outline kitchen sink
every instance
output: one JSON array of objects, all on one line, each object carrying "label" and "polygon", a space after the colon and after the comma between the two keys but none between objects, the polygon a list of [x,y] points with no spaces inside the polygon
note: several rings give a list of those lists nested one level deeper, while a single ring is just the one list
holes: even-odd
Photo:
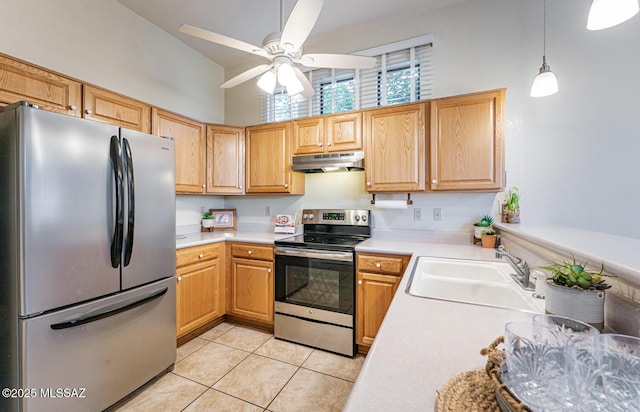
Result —
[{"label": "kitchen sink", "polygon": [[544,311],[544,302],[533,297],[531,291],[524,290],[512,280],[511,275],[514,271],[508,263],[460,259],[428,257],[422,256],[417,258],[409,282],[407,293],[413,296],[451,301],[472,304],[540,313]]}]

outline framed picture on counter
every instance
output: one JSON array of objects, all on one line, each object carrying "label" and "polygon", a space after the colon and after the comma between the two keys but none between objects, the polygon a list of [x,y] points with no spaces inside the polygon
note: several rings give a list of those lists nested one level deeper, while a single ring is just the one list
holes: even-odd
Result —
[{"label": "framed picture on counter", "polygon": [[236,209],[210,209],[210,213],[212,214],[214,223],[213,224],[213,228],[218,229],[236,229]]}]

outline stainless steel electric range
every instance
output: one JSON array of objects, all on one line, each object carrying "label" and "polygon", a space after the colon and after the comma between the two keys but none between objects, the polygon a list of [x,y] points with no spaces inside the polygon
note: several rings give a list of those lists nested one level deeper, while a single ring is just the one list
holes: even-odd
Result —
[{"label": "stainless steel electric range", "polygon": [[304,209],[302,215],[303,233],[298,235],[275,241],[275,304],[274,337],[349,356],[354,356],[356,352],[355,335],[355,246],[370,237],[370,210],[318,209]]}]

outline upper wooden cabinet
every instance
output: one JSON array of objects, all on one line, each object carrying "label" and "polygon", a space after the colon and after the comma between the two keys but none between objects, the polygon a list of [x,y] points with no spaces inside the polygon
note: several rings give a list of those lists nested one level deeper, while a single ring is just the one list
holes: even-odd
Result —
[{"label": "upper wooden cabinet", "polygon": [[425,180],[426,170],[425,129],[426,107],[425,103],[417,103],[372,110],[364,112],[364,120],[363,131],[365,142],[365,178],[366,190],[370,192],[405,192],[426,190]]},{"label": "upper wooden cabinet", "polygon": [[433,100],[431,102],[430,164],[429,189],[435,191],[500,191],[504,189],[504,107],[505,89],[484,92]]},{"label": "upper wooden cabinet", "polygon": [[246,193],[272,193],[295,194],[304,194],[304,173],[292,172],[291,167],[292,158],[291,149],[291,122],[283,122],[246,127]]},{"label": "upper wooden cabinet", "polygon": [[152,112],[153,122],[153,134],[155,135],[175,138],[175,151],[176,191],[180,193],[204,193],[205,149],[205,125],[196,121],[159,109],[153,108]]},{"label": "upper wooden cabinet", "polygon": [[28,64],[15,60],[0,55],[0,102],[2,106],[24,100],[37,105],[43,109],[75,116],[81,117],[82,91],[81,83],[72,80]]},{"label": "upper wooden cabinet", "polygon": [[228,195],[239,195],[244,194],[245,150],[245,137],[244,128],[232,127],[213,125],[207,125],[206,152],[206,193]]},{"label": "upper wooden cabinet", "polygon": [[111,124],[145,133],[151,133],[151,106],[136,100],[102,89],[84,84],[83,89],[83,117],[89,119]]},{"label": "upper wooden cabinet", "polygon": [[313,154],[332,152],[350,151],[362,149],[362,112],[351,112],[347,113],[334,115],[323,117],[317,117],[293,121],[294,147],[294,155]]}]

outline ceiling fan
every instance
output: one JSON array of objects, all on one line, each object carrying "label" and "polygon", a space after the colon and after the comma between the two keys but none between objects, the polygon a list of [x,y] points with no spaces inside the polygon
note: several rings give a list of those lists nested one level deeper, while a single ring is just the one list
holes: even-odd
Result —
[{"label": "ceiling fan", "polygon": [[[258,76],[262,75],[258,81],[258,86],[269,93],[273,93],[277,82],[286,87],[289,95],[300,93],[307,98],[314,94],[314,89],[307,78],[295,64],[299,64],[311,68],[330,68],[361,69],[372,68],[375,64],[376,58],[346,54],[302,54],[302,45],[309,35],[319,16],[324,0],[298,0],[294,6],[281,32],[270,33],[263,39],[262,48],[236,39],[199,28],[183,24],[179,27],[180,31],[218,44],[260,56],[270,61],[270,63],[260,64],[234,77],[222,84],[220,88],[231,88]],[[282,17],[282,0],[280,6]]]}]

